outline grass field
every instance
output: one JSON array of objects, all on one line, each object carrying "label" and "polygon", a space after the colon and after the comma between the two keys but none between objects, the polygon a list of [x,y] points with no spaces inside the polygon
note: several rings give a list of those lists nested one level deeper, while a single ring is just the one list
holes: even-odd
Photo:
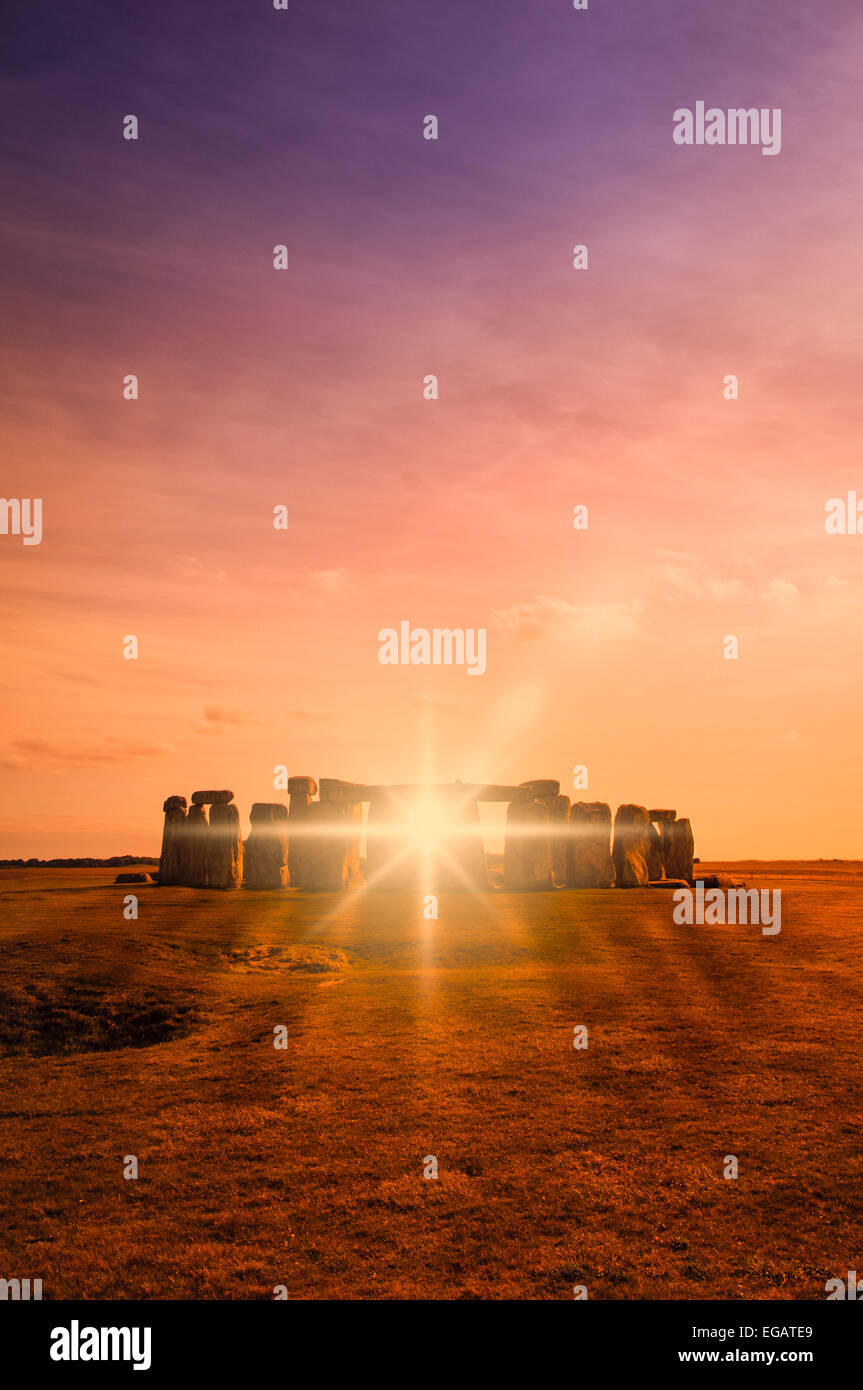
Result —
[{"label": "grass field", "polygon": [[[676,926],[669,892],[650,890],[441,897],[439,921],[424,921],[421,898],[398,894],[218,893],[179,888],[113,886],[114,870],[3,870],[0,880],[0,1277],[42,1278],[45,1298],[268,1298],[283,1284],[290,1298],[570,1298],[581,1283],[593,1299],[823,1299],[825,1279],[862,1266],[861,997],[863,990],[863,865],[822,863],[733,865],[750,885],[782,888],[782,932],[765,938],[757,926]],[[123,899],[139,894],[139,920],[123,920]],[[590,1030],[587,1051],[572,1048],[577,1024]],[[138,1157],[139,1179],[123,1179],[125,1156]],[[290,1030],[287,1052],[272,1045],[278,1024]],[[422,1177],[427,1154],[439,1160],[437,1180]],[[738,1179],[722,1178],[728,1154],[738,1158]]]}]

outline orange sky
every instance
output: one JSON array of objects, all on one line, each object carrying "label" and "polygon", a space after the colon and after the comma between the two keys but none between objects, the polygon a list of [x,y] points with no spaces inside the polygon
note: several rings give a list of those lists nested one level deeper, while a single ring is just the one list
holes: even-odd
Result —
[{"label": "orange sky", "polygon": [[[345,116],[334,76],[303,132],[282,111],[271,128],[280,62],[311,84],[314,43],[297,58],[256,37],[245,54],[245,105],[209,127],[194,94],[166,84],[164,64],[92,103],[38,71],[20,80],[19,196],[4,226],[4,496],[43,498],[43,544],[0,535],[2,856],[158,853],[163,796],[230,785],[246,818],[252,800],[273,800],[272,768],[365,781],[558,779],[573,797],[673,807],[690,817],[704,858],[861,856],[858,820],[863,537],[825,534],[825,501],[863,487],[860,469],[859,74],[861,19],[840,5],[830,25],[808,30],[804,6],[750,33],[681,47],[641,65],[638,28],[595,29],[567,54],[549,17],[524,50],[523,20],[506,6],[501,49],[465,92],[447,79],[444,60],[423,67],[422,37],[392,34],[388,62],[363,49],[364,86],[385,94]],[[783,150],[674,148],[671,112],[702,97],[721,106],[782,106]],[[377,631],[405,619],[417,626],[487,628],[488,672],[379,665]],[[47,101],[68,116],[36,157],[34,129]],[[117,139],[117,111],[148,114],[136,147]],[[426,79],[386,89],[393,53]],[[583,109],[572,73],[607,74]],[[425,110],[439,112],[442,137],[433,145],[418,135]],[[572,243],[589,245],[590,270],[571,270]],[[289,243],[290,270],[272,270],[272,245]],[[572,765],[588,764],[589,791],[572,793]],[[572,530],[574,504],[589,505],[589,531]],[[122,400],[122,379],[137,372],[141,399]],[[439,375],[440,400],[423,400],[425,374]],[[722,660],[724,635],[739,637],[739,661]],[[140,660],[123,660],[124,635],[139,636]],[[740,400],[722,398],[726,373],[740,377]],[[277,503],[290,507],[287,533],[271,526]]]}]

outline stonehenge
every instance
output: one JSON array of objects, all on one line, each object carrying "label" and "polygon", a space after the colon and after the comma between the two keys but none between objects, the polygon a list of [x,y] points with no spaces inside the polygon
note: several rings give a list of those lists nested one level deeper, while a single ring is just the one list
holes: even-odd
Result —
[{"label": "stonehenge", "polygon": [[240,830],[239,810],[234,803],[214,802],[211,806],[209,825],[206,843],[206,874],[208,887],[223,890],[237,889],[242,885],[243,867],[243,843]]},{"label": "stonehenge", "polygon": [[184,882],[185,857],[186,797],[171,795],[163,802],[164,820],[159,873],[159,882],[165,884],[180,884]]},{"label": "stonehenge", "polygon": [[661,823],[660,828],[664,874],[666,878],[677,878],[692,883],[693,876],[694,841],[689,819],[670,819]]},{"label": "stonehenge", "polygon": [[651,819],[648,824],[647,833],[648,839],[646,857],[647,870],[649,882],[662,879],[664,870],[662,843],[660,833]]},{"label": "stonehenge", "polygon": [[[613,816],[608,802],[571,802],[555,779],[530,779],[517,785],[464,783],[379,785],[299,775],[288,777],[288,802],[254,802],[250,810],[250,832],[244,844],[238,807],[229,789],[193,791],[190,801],[176,793],[163,800],[164,822],[158,884],[224,890],[339,892],[363,884],[366,888],[429,892],[489,891],[489,880],[479,812],[480,801],[507,803],[502,876],[491,876],[507,892],[661,887],[693,882],[694,844],[690,822],[673,811],[623,803]],[[360,859],[364,803],[369,805],[365,862]]]},{"label": "stonehenge", "polygon": [[483,842],[477,800],[471,797],[465,798],[460,790],[444,801],[453,833],[441,836],[440,852],[433,865],[431,888],[436,891],[455,892],[468,890],[485,891],[488,886]]},{"label": "stonehenge", "polygon": [[648,864],[650,819],[646,808],[632,804],[622,804],[615,814],[612,852],[615,874],[616,887],[646,887],[649,882]]},{"label": "stonehenge", "polygon": [[362,803],[318,801],[309,806],[305,824],[308,834],[303,852],[301,875],[296,886],[314,892],[339,891],[346,889],[353,880],[359,877],[359,852],[362,827]]},{"label": "stonehenge", "polygon": [[244,851],[245,887],[252,889],[274,889],[283,888],[289,885],[287,828],[288,816],[288,807],[281,803],[253,803],[250,814],[251,829]]},{"label": "stonehenge", "polygon": [[549,809],[543,801],[534,800],[525,802],[515,801],[510,803],[507,811],[504,856],[504,890],[517,892],[550,889],[553,885],[553,877]]},{"label": "stonehenge", "polygon": [[608,888],[614,885],[615,875],[611,852],[612,813],[609,804],[598,802],[579,802],[572,805],[569,816],[570,833],[567,845],[567,886],[574,888]]},{"label": "stonehenge", "polygon": [[420,887],[422,876],[419,848],[414,846],[408,828],[399,828],[403,818],[404,800],[397,789],[374,789],[382,793],[370,800],[367,834],[366,883],[375,888],[406,891]]},{"label": "stonehenge", "polygon": [[317,781],[310,776],[299,775],[288,778],[289,807],[288,846],[288,881],[295,887],[303,886],[305,874],[305,854],[307,841],[304,833],[313,796],[318,792]]},{"label": "stonehenge", "polygon": [[203,804],[193,802],[189,810],[186,823],[187,851],[186,874],[184,881],[188,886],[199,887],[207,887],[207,840],[209,828],[206,810]]}]

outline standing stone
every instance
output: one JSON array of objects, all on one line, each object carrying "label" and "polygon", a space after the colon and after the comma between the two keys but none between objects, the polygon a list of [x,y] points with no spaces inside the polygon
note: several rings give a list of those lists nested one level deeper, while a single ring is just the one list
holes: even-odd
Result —
[{"label": "standing stone", "polygon": [[686,818],[662,823],[661,834],[663,864],[666,878],[684,879],[691,883],[693,879],[694,840],[689,819]]},{"label": "standing stone", "polygon": [[318,801],[310,805],[304,822],[307,832],[304,850],[302,887],[308,891],[323,892],[337,892],[346,889],[352,881],[359,877],[359,848],[362,829],[362,805],[358,803],[336,803],[328,801]]},{"label": "standing stone", "polygon": [[520,786],[532,792],[533,800],[544,800],[558,796],[560,792],[560,784],[558,780],[548,779],[535,779],[523,782]]},{"label": "standing stone", "polygon": [[449,829],[441,836],[439,853],[434,856],[432,889],[436,891],[453,892],[465,891],[484,892],[488,889],[484,847],[477,801],[463,792],[456,791],[444,797]]},{"label": "standing stone", "polygon": [[227,804],[233,801],[233,792],[229,790],[206,790],[202,791],[197,791],[192,794],[192,804],[196,805],[219,804]]},{"label": "standing stone", "polygon": [[221,890],[238,889],[242,885],[243,862],[243,844],[241,836],[239,811],[236,804],[212,803],[207,840],[207,851],[206,862],[208,887]]},{"label": "standing stone", "polygon": [[171,796],[164,803],[165,812],[159,870],[159,885],[176,885],[184,882],[185,854],[186,845],[185,838],[186,823],[185,798],[178,796]]},{"label": "standing stone", "polygon": [[244,876],[246,889],[278,889],[287,887],[289,882],[288,859],[288,809],[283,803],[253,803],[250,814],[251,830],[244,849]]},{"label": "standing stone", "polygon": [[609,804],[596,802],[577,802],[572,805],[569,817],[570,834],[567,849],[567,885],[573,888],[610,888],[614,882],[614,869],[611,853],[611,837],[612,815]]},{"label": "standing stone", "polygon": [[398,796],[383,793],[370,802],[367,832],[366,884],[368,888],[402,891],[414,890],[420,886],[421,872],[420,856],[414,845],[414,839],[409,827],[405,823],[405,804]]},{"label": "standing stone", "polygon": [[661,836],[653,822],[648,824],[648,844],[646,860],[649,880],[654,881],[662,879],[663,875],[663,856]]},{"label": "standing stone", "polygon": [[320,800],[346,804],[354,804],[369,799],[370,788],[362,785],[345,782],[339,779],[321,778],[319,786]]},{"label": "standing stone", "polygon": [[649,882],[647,862],[649,847],[648,833],[650,824],[647,808],[633,804],[624,804],[619,807],[615,816],[612,855],[614,864],[616,887],[647,887]]},{"label": "standing stone", "polygon": [[314,778],[306,775],[299,775],[288,778],[289,806],[289,834],[288,857],[289,881],[292,887],[305,888],[305,867],[309,809],[312,803],[312,797],[317,791],[317,784]]},{"label": "standing stone", "polygon": [[207,887],[207,852],[208,824],[205,806],[194,803],[189,810],[186,823],[187,853],[186,866],[187,870],[186,883],[194,887]]},{"label": "standing stone", "polygon": [[540,801],[510,803],[507,809],[504,854],[504,890],[516,892],[552,889],[553,883],[548,807]]},{"label": "standing stone", "polygon": [[553,877],[555,884],[563,885],[567,884],[568,870],[567,866],[569,837],[569,819],[570,803],[569,796],[559,794],[543,799],[549,810],[550,834],[550,841]]}]

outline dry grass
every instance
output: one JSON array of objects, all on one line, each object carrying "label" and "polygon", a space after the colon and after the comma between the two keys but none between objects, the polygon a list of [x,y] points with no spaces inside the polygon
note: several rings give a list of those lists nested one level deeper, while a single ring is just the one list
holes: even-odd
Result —
[{"label": "dry grass", "polygon": [[[42,1278],[48,1298],[268,1298],[283,1283],[292,1298],[571,1298],[573,1283],[587,1283],[591,1298],[824,1298],[824,1279],[860,1266],[861,1160],[860,1131],[861,865],[754,865],[748,882],[783,888],[782,935],[765,939],[755,927],[677,927],[668,894],[658,891],[442,897],[439,922],[423,921],[420,900],[404,895],[224,894],[141,886],[139,921],[126,922],[112,870],[4,870],[0,876],[0,1117],[0,1276]],[[591,1030],[588,1052],[573,1051],[571,1030],[580,1022]],[[740,1178],[722,1179],[724,1155],[738,1155]],[[437,1155],[441,1176],[423,1180],[423,1157]],[[289,1027],[289,1051],[273,1048],[273,1028]],[[139,1181],[121,1176],[128,1153],[139,1158]]]}]

